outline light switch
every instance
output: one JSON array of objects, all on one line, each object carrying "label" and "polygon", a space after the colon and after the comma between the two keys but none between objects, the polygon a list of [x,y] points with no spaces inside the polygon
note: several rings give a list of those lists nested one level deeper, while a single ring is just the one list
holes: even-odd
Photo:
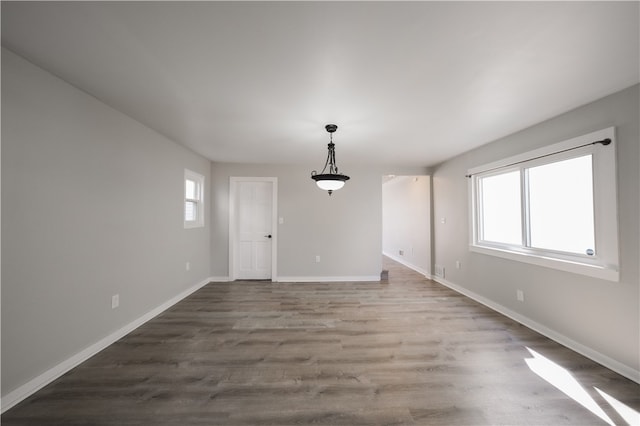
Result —
[{"label": "light switch", "polygon": [[111,301],[111,308],[114,309],[118,308],[119,306],[119,294],[116,294],[112,296]]}]

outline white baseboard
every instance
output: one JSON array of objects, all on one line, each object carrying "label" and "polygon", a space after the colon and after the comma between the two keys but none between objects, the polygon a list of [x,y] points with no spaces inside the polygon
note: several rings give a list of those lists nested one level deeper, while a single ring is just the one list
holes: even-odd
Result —
[{"label": "white baseboard", "polygon": [[33,379],[10,392],[1,398],[0,407],[0,412],[3,413],[64,374],[112,344],[129,333],[204,286],[215,279],[207,278],[145,314],[121,328],[41,374]]},{"label": "white baseboard", "polygon": [[281,276],[277,278],[277,282],[299,282],[303,283],[318,282],[364,282],[371,281],[380,282],[380,276],[311,276]]},{"label": "white baseboard", "polygon": [[433,280],[488,307],[493,310],[567,347],[584,356],[637,383],[640,383],[640,371],[636,370],[629,366],[613,359],[603,354],[545,326],[531,319],[458,285],[439,277],[434,277]]},{"label": "white baseboard", "polygon": [[[272,282],[299,282],[303,283],[318,282],[352,282],[375,281],[380,281],[380,276],[281,276],[275,278]],[[229,277],[218,276],[216,277],[212,277],[209,279],[213,282],[232,282]],[[242,279],[238,279],[238,281],[243,281]]]},{"label": "white baseboard", "polygon": [[423,275],[428,279],[432,279],[432,276],[430,272],[423,269],[410,263],[405,259],[385,252],[383,252],[383,255],[390,258],[395,261],[419,273]]},{"label": "white baseboard", "polygon": [[[204,286],[210,282],[223,282],[228,281],[228,277],[210,277],[184,291],[176,296],[90,346],[24,384],[1,398],[0,406],[3,413],[56,379],[142,325]],[[571,349],[640,384],[640,372],[603,354],[577,342],[524,316],[471,291],[439,277],[435,277],[434,280],[522,324]],[[279,277],[278,282],[306,282],[379,281],[380,277],[376,276],[306,277]],[[405,265],[415,270],[412,266]],[[424,273],[418,269],[417,272]]]}]

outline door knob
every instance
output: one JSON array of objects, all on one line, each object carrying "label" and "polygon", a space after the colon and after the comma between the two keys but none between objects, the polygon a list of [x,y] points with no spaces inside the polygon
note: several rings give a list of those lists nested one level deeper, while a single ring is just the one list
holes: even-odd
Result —
[{"label": "door knob", "polygon": [[264,237],[270,238],[271,240],[272,236],[271,234],[267,235]]}]

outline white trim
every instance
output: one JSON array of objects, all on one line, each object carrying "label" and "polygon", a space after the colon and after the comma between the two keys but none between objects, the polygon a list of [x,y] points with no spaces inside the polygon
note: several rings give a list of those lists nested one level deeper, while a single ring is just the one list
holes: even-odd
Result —
[{"label": "white trim", "polygon": [[[280,277],[276,280],[272,280],[272,282],[302,282],[306,283],[317,282],[364,282],[373,281],[380,282],[380,276],[315,276],[286,276],[284,277]],[[237,280],[232,280],[228,277],[219,276],[210,278],[213,283],[232,282]],[[244,280],[238,279],[238,283]]]},{"label": "white trim", "polygon": [[387,253],[383,251],[383,255],[388,257],[397,262],[423,275],[428,279],[432,279],[430,272],[423,269],[408,262],[404,259],[391,254]]},{"label": "white trim", "polygon": [[371,281],[380,282],[380,276],[312,276],[286,276],[278,278],[278,282],[294,282],[307,283],[340,282],[369,282]]},{"label": "white trim", "polygon": [[[468,169],[467,175],[471,177],[468,184],[469,210],[469,247],[471,251],[592,277],[615,282],[619,282],[619,266],[616,161],[616,150],[615,127],[604,129],[488,164]],[[547,164],[581,155],[591,155],[593,163],[593,192],[595,237],[597,252],[595,256],[577,255],[530,247],[525,240],[520,244],[513,244],[494,243],[480,240],[481,236],[479,218],[478,181],[485,177],[516,170],[522,174],[528,168],[543,164]],[[523,207],[523,236],[529,230],[526,219],[527,209]],[[607,146],[592,143],[607,138],[612,142]],[[525,203],[525,196],[521,195],[522,202]]]},{"label": "white trim", "polygon": [[109,346],[180,301],[211,282],[213,278],[207,278],[172,298],[133,321],[65,360],[17,388],[7,394],[1,398],[1,413],[3,413],[64,374]]},{"label": "white trim", "polygon": [[495,311],[539,333],[594,361],[627,378],[637,383],[640,383],[640,371],[633,368],[578,342],[523,315],[509,309],[491,300],[477,294],[463,287],[439,277],[433,278],[433,280],[461,294],[470,298]]},{"label": "white trim", "polygon": [[[181,293],[135,320],[90,346],[10,392],[1,399],[1,413],[5,412],[17,404],[75,367],[93,356],[188,296],[211,282],[221,282],[228,281],[228,277],[209,277]],[[510,318],[583,355],[624,376],[640,384],[640,372],[601,353],[579,343],[499,304],[442,278],[436,277],[435,281],[486,306],[495,311]],[[378,276],[347,276],[345,277],[280,277],[279,282],[329,282],[380,281]]]},{"label": "white trim", "polygon": [[231,176],[229,183],[229,219],[228,242],[229,250],[228,254],[229,260],[229,281],[233,281],[236,279],[235,266],[235,215],[235,208],[236,182],[272,182],[272,231],[271,270],[271,281],[274,282],[278,281],[277,268],[277,263],[278,219],[277,207],[278,177],[235,177]]},{"label": "white trim", "polygon": [[613,267],[607,268],[601,266],[575,262],[554,258],[524,253],[485,246],[475,245],[469,245],[469,250],[474,252],[522,262],[544,267],[549,267],[555,269],[578,274],[615,282],[619,282],[619,273],[618,269]]}]

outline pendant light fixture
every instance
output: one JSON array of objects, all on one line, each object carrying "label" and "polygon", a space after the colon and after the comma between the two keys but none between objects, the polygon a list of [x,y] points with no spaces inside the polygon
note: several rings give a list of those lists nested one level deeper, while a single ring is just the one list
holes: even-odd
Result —
[{"label": "pendant light fixture", "polygon": [[[319,175],[315,170],[311,172],[311,177],[316,183],[319,188],[323,190],[327,190],[330,196],[334,190],[337,190],[343,187],[346,181],[350,179],[350,177],[339,173],[335,158],[335,145],[332,140],[332,135],[337,129],[337,125],[333,124],[328,124],[324,127],[330,135],[330,142],[328,145],[328,156],[322,171]],[[328,173],[325,172],[328,166],[329,168]]]}]

